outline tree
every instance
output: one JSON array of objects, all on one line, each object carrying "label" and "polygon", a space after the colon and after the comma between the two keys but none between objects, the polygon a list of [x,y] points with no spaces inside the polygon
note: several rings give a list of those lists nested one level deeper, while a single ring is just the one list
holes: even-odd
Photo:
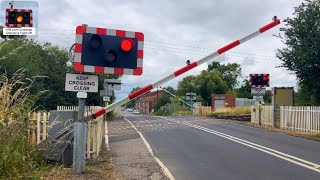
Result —
[{"label": "tree", "polygon": [[250,83],[248,79],[244,79],[242,84],[240,88],[236,89],[235,88],[235,93],[238,98],[252,98],[253,96],[252,97],[251,92]]},{"label": "tree", "polygon": [[227,83],[228,88],[233,89],[238,85],[238,78],[241,76],[242,72],[241,67],[239,64],[235,63],[229,63],[225,65],[224,64],[220,64],[220,62],[213,61],[208,67],[207,71],[213,71],[218,72],[221,74],[221,78]]},{"label": "tree", "polygon": [[310,97],[310,92],[306,89],[308,88],[303,87],[303,85],[299,85],[298,90],[299,91],[294,94],[294,99],[295,105],[300,106],[309,106],[314,105],[310,102],[312,102],[311,95]]},{"label": "tree", "polygon": [[37,76],[43,77],[35,80],[33,86],[30,90],[30,94],[35,94],[41,91],[46,91],[38,100],[35,105],[40,108],[49,110],[56,109],[56,106],[61,105],[75,105],[77,102],[76,93],[64,91],[65,74],[72,69],[66,65],[67,57],[67,51],[56,46],[52,46],[50,43],[40,44],[32,41],[18,40],[12,40],[10,41],[0,43],[1,50],[0,53],[1,64],[0,71],[2,73],[6,71],[9,77],[12,77],[14,72],[21,68],[26,69],[25,76],[31,78]]},{"label": "tree", "polygon": [[177,94],[177,90],[170,86],[166,87],[164,89],[175,95]]},{"label": "tree", "polygon": [[183,79],[183,80],[178,83],[178,87],[177,94],[180,96],[185,96],[187,92],[188,93],[193,92],[198,92],[198,87],[197,76],[191,75],[192,76],[188,76],[184,78]]},{"label": "tree", "polygon": [[204,70],[199,75],[195,76],[188,76],[178,83],[178,95],[183,96],[187,93],[192,92],[196,93],[202,97],[203,101],[204,104],[208,104],[211,105],[211,95],[214,94],[222,94],[227,93],[229,89],[227,83],[221,78],[221,74],[219,72],[213,71],[212,72]]},{"label": "tree", "polygon": [[280,29],[283,33],[285,37],[280,37],[286,46],[286,47],[282,49],[278,49],[277,53],[277,57],[283,62],[282,66],[289,70],[294,72],[297,77],[300,91],[304,92],[304,96],[311,97],[306,99],[305,103],[313,105],[320,105],[320,83],[319,79],[320,75],[320,6],[318,2],[314,1],[306,1],[299,6],[295,8],[294,17],[285,19],[285,28]]},{"label": "tree", "polygon": [[[67,54],[67,50],[47,43],[41,44],[33,41],[21,40],[11,40],[11,41],[0,42],[0,74],[7,72],[9,78],[13,76],[14,72],[21,68],[26,69],[25,76],[30,78],[39,76],[42,78],[36,78],[30,91],[31,94],[37,94],[40,92],[44,91],[35,104],[35,106],[42,109],[51,110],[56,109],[57,106],[62,105],[77,105],[78,101],[76,97],[76,92],[65,92],[65,73],[74,73],[72,66],[67,65],[68,58]],[[88,93],[88,97],[86,100],[86,105],[102,105],[102,99],[99,95],[99,93]],[[103,89],[103,78],[118,78],[118,76],[108,75],[99,75],[99,89]]]},{"label": "tree", "polygon": [[269,105],[272,101],[272,91],[270,90],[266,90],[266,92],[263,96],[264,101],[265,103],[269,103]]},{"label": "tree", "polygon": [[157,103],[156,104],[154,108],[155,111],[159,110],[162,106],[166,105],[166,104],[171,102],[170,95],[165,95],[165,94],[159,98]]}]

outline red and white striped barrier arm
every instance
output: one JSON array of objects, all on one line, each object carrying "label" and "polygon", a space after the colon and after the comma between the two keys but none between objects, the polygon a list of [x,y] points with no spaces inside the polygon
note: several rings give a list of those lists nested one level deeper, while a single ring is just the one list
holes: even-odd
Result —
[{"label": "red and white striped barrier arm", "polygon": [[212,59],[233,48],[249,40],[270,29],[280,24],[280,20],[278,19],[270,23],[264,26],[263,26],[253,33],[238,40],[234,41],[219,49],[205,57],[197,61],[183,67],[172,74],[164,78],[153,84],[150,84],[130,94],[126,97],[104,108],[100,109],[92,114],[90,118],[94,119],[117,108],[118,107],[142,95],[156,87],[158,87],[165,83],[186,72]]}]

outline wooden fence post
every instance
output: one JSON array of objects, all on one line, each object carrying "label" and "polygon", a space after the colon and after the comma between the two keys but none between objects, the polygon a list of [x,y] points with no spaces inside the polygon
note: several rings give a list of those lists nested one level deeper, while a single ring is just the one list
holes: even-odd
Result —
[{"label": "wooden fence post", "polygon": [[94,122],[93,127],[93,158],[97,158],[97,123],[99,122],[96,122],[98,121]]},{"label": "wooden fence post", "polygon": [[47,118],[47,112],[43,112],[43,120],[42,118],[43,126],[42,136],[43,134],[42,139],[43,140],[45,140],[47,136],[47,129],[46,131],[47,125],[47,120],[48,116]]},{"label": "wooden fence post", "polygon": [[37,127],[36,125],[37,129],[36,127],[37,131],[37,144],[41,143],[40,142],[40,138],[41,132],[40,133],[41,129],[41,113],[37,113],[37,120],[36,118],[37,122]]},{"label": "wooden fence post", "polygon": [[87,159],[90,159],[91,147],[91,129],[92,125],[91,127],[91,122],[88,122],[88,129],[87,134],[88,132],[87,137]]}]

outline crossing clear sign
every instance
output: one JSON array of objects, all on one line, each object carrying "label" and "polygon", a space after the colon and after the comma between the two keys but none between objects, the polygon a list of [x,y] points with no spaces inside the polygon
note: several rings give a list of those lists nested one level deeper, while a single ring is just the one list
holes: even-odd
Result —
[{"label": "crossing clear sign", "polygon": [[251,88],[251,94],[254,95],[258,95],[256,96],[263,95],[266,93],[266,88]]},{"label": "crossing clear sign", "polygon": [[65,87],[65,91],[82,92],[98,92],[98,76],[96,75],[75,74],[73,74],[67,73],[66,76]]}]

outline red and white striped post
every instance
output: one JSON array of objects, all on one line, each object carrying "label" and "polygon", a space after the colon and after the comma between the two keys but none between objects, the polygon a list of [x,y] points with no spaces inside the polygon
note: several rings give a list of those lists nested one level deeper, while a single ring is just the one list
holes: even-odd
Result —
[{"label": "red and white striped post", "polygon": [[158,81],[153,84],[150,84],[130,94],[126,97],[102,109],[100,109],[95,112],[89,117],[86,118],[87,120],[96,118],[115,109],[116,108],[140,96],[156,87],[158,87],[165,83],[186,72],[212,59],[233,48],[249,40],[270,29],[280,24],[280,20],[275,18],[274,21],[264,26],[263,26],[253,33],[240,39],[241,40],[236,40],[219,49],[203,58],[197,61],[183,67],[172,74]]}]

